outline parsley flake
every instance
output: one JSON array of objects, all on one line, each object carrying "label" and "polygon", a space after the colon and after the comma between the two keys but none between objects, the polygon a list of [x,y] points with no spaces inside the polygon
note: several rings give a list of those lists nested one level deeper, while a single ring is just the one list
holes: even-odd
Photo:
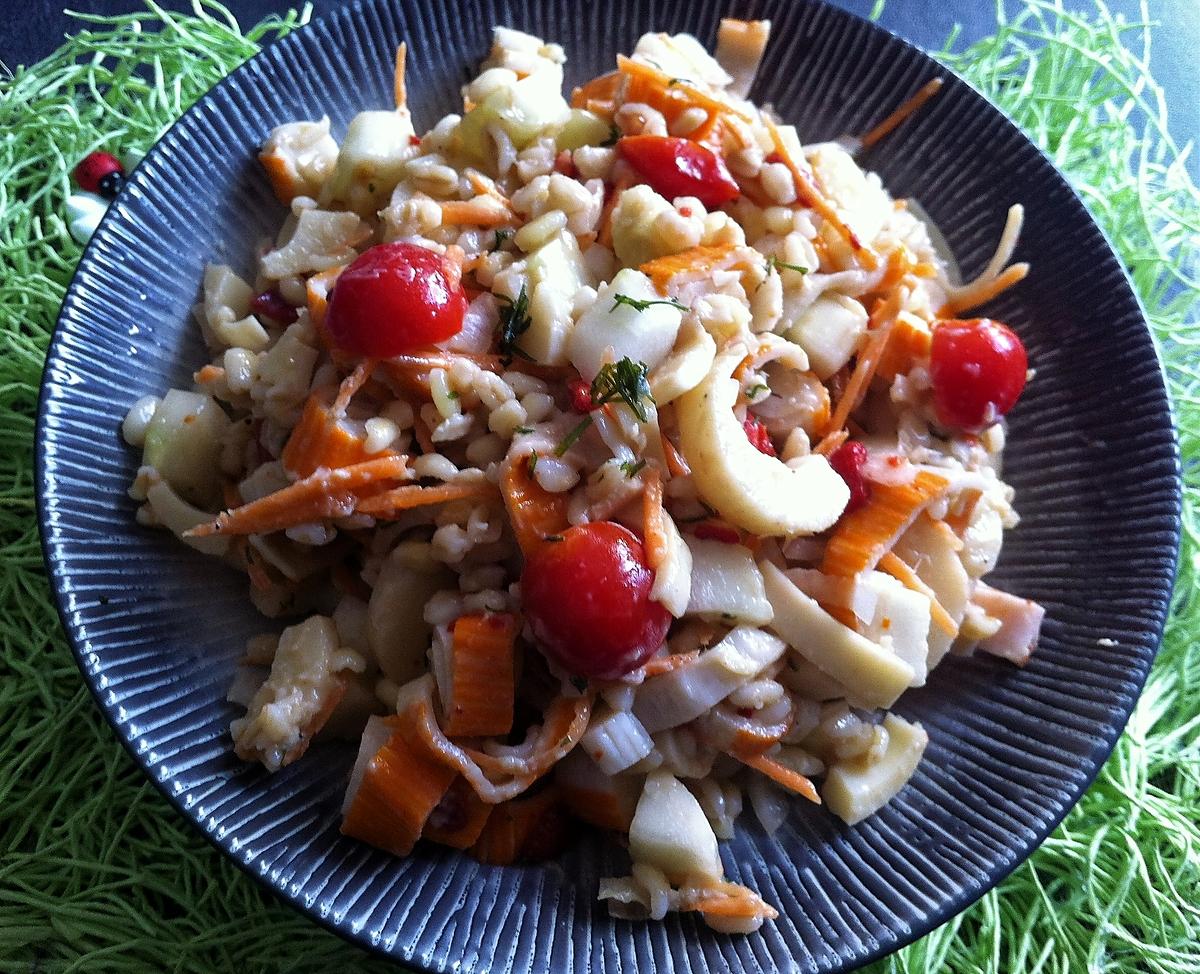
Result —
[{"label": "parsley flake", "polygon": [[556,447],[555,452],[556,456],[561,457],[573,446],[592,424],[592,417],[589,415],[583,418],[563,439]]},{"label": "parsley flake", "polygon": [[643,400],[654,402],[648,382],[648,366],[642,362],[635,362],[626,357],[617,362],[604,365],[591,384],[592,401],[598,406],[617,401],[624,402],[642,423],[649,419]]},{"label": "parsley flake", "polygon": [[497,229],[495,232],[495,239],[492,247],[490,248],[491,252],[495,252],[501,249],[506,241],[513,236],[514,231],[510,229]]},{"label": "parsley flake", "polygon": [[600,143],[601,147],[615,147],[621,136],[621,130],[614,124],[610,124],[610,129],[609,136],[604,142]]},{"label": "parsley flake", "polygon": [[630,461],[623,462],[619,465],[629,479],[635,476],[646,466],[647,461],[644,458],[636,462]]},{"label": "parsley flake", "polygon": [[746,391],[746,398],[752,401],[756,399],[760,392],[769,392],[769,387],[763,383],[758,383]]},{"label": "parsley flake", "polygon": [[527,459],[528,476],[533,477],[538,462],[539,456],[536,450],[530,453]]},{"label": "parsley flake", "polygon": [[533,325],[529,312],[529,300],[526,286],[522,285],[520,292],[516,300],[503,295],[496,295],[503,304],[499,312],[499,345],[502,356],[502,361],[505,365],[510,364],[514,355],[527,359],[532,357],[516,346],[516,342]]},{"label": "parsley flake", "polygon": [[789,263],[780,260],[774,255],[768,255],[766,259],[766,265],[768,272],[772,269],[777,269],[781,268],[793,271],[803,275],[809,273],[809,268],[797,264]]},{"label": "parsley flake", "polygon": [[627,305],[638,311],[644,311],[653,305],[667,305],[684,312],[689,311],[688,307],[673,299],[639,300],[624,294],[619,293],[614,295],[614,303],[608,313],[614,312],[619,305]]},{"label": "parsley flake", "polygon": [[533,428],[526,426],[519,426],[515,428],[514,433],[524,435],[529,434],[533,432]]}]

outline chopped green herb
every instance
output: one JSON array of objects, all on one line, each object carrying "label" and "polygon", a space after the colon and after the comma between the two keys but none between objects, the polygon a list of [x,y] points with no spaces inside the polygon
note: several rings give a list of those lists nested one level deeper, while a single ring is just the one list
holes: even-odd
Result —
[{"label": "chopped green herb", "polygon": [[528,475],[533,478],[539,458],[537,451],[535,450],[528,455],[527,462]]},{"label": "chopped green herb", "polygon": [[618,362],[605,365],[596,376],[591,385],[592,400],[597,406],[617,401],[624,402],[643,423],[649,419],[643,400],[654,402],[647,379],[648,368],[645,363],[633,361],[626,356]]},{"label": "chopped green herb", "polygon": [[495,239],[490,252],[495,252],[501,249],[506,241],[513,236],[514,231],[510,229],[497,229],[495,232]]},{"label": "chopped green herb", "polygon": [[611,124],[609,136],[605,141],[601,143],[601,147],[615,147],[621,136],[621,130],[615,124]]},{"label": "chopped green herb", "polygon": [[631,461],[623,462],[619,465],[629,479],[635,476],[646,466],[647,461],[644,458],[635,462]]},{"label": "chopped green herb", "polygon": [[499,313],[499,345],[504,365],[511,363],[514,355],[527,359],[532,358],[515,344],[519,339],[533,324],[529,312],[529,300],[526,286],[523,284],[516,301],[503,294],[496,297],[504,304]]},{"label": "chopped green herb", "polygon": [[614,303],[608,313],[614,312],[619,305],[627,305],[638,311],[644,311],[652,305],[667,305],[684,312],[689,311],[688,307],[673,299],[639,300],[624,294],[614,294]]},{"label": "chopped green herb", "polygon": [[747,399],[752,401],[756,399],[761,392],[769,392],[769,387],[763,383],[758,383],[746,391],[746,395]]},{"label": "chopped green herb", "polygon": [[674,77],[668,80],[668,87],[679,85],[687,84],[689,79],[684,78],[680,77]]},{"label": "chopped green herb", "polygon": [[547,542],[559,543],[565,540],[563,535],[559,534],[550,535],[544,536],[543,540]]},{"label": "chopped green herb", "polygon": [[514,431],[515,434],[525,435],[533,432],[533,428],[526,426],[517,426]]},{"label": "chopped green herb", "polygon": [[460,396],[459,392],[452,390],[447,393],[447,398],[454,400],[459,400]]},{"label": "chopped green herb", "polygon": [[768,271],[781,268],[793,271],[802,275],[809,273],[809,268],[797,264],[789,263],[780,260],[774,255],[768,255],[766,259],[766,264]]},{"label": "chopped green herb", "polygon": [[561,457],[573,446],[592,424],[592,418],[589,416],[584,416],[582,420],[570,431],[556,447],[555,452],[556,456]]}]

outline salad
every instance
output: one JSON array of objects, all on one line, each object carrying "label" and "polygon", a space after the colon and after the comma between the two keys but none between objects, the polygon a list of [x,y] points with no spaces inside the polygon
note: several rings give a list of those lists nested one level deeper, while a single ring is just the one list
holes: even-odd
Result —
[{"label": "salad", "polygon": [[990,265],[967,283],[915,200],[896,199],[854,160],[936,92],[936,81],[861,138],[802,146],[796,129],[746,98],[769,38],[769,22],[723,20],[714,56],[690,35],[648,34],[609,72],[564,95],[562,48],[502,26],[458,113],[417,134],[406,100],[403,44],[396,55],[395,110],[362,111],[336,142],[328,119],[290,122],[271,132],[258,158],[288,218],[254,253],[249,274],[210,264],[194,314],[212,356],[191,386],[133,403],[122,432],[144,455],[131,491],[139,519],[246,573],[253,604],[280,627],[249,641],[228,698],[245,711],[230,726],[236,754],[275,772],[325,737],[360,741],[343,808],[343,832],[400,856],[425,839],[499,865],[556,855],[577,819],[624,836],[633,865],[598,891],[615,915],[660,919],[667,911],[694,911],[722,932],[751,932],[776,912],[753,891],[726,880],[719,850],[744,809],[774,831],[798,795],[853,825],[883,807],[916,771],[929,737],[891,708],[948,655],[985,651],[1023,665],[1036,643],[1043,609],[984,583],[1017,516],[1000,471],[1005,419],[1030,376],[1023,343],[1003,322],[965,315],[1025,276],[1027,265],[1012,262],[1022,211],[1013,206]]}]

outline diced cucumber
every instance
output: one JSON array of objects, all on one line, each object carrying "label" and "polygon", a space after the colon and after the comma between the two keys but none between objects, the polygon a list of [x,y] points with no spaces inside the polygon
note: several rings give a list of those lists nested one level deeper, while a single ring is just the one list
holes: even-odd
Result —
[{"label": "diced cucumber", "polygon": [[172,389],[164,397],[146,431],[143,463],[156,469],[162,478],[186,501],[201,508],[208,508],[218,501],[218,480],[222,438],[231,422],[215,399],[205,394]]}]

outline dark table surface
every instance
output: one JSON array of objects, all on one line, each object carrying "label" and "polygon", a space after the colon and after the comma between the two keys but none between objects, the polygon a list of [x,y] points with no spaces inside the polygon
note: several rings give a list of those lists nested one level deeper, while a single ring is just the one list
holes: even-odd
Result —
[{"label": "dark table surface", "polygon": [[[1147,0],[1153,30],[1152,71],[1165,90],[1170,117],[1170,130],[1180,145],[1200,137],[1200,59],[1195,55],[1200,46],[1200,0]],[[63,7],[91,13],[116,13],[142,9],[141,0],[0,0],[4,23],[0,28],[0,60],[11,66],[27,64],[49,53],[77,23],[63,13]],[[939,48],[957,23],[961,28],[961,42],[968,43],[994,32],[996,21],[995,0],[886,0],[879,23],[924,48]],[[223,0],[245,27],[270,13],[301,5],[301,0]],[[1133,22],[1141,18],[1139,0],[1106,0],[1109,9]],[[832,0],[836,5],[865,17],[870,14],[876,0]],[[338,7],[338,0],[313,0],[314,17]],[[1094,9],[1095,0],[1065,0],[1066,8],[1085,12]],[[162,6],[171,9],[188,9],[191,0],[158,0]],[[1200,173],[1200,158],[1196,154],[1189,160],[1192,173]],[[1003,0],[1006,10],[1016,12],[1020,0]]]}]

